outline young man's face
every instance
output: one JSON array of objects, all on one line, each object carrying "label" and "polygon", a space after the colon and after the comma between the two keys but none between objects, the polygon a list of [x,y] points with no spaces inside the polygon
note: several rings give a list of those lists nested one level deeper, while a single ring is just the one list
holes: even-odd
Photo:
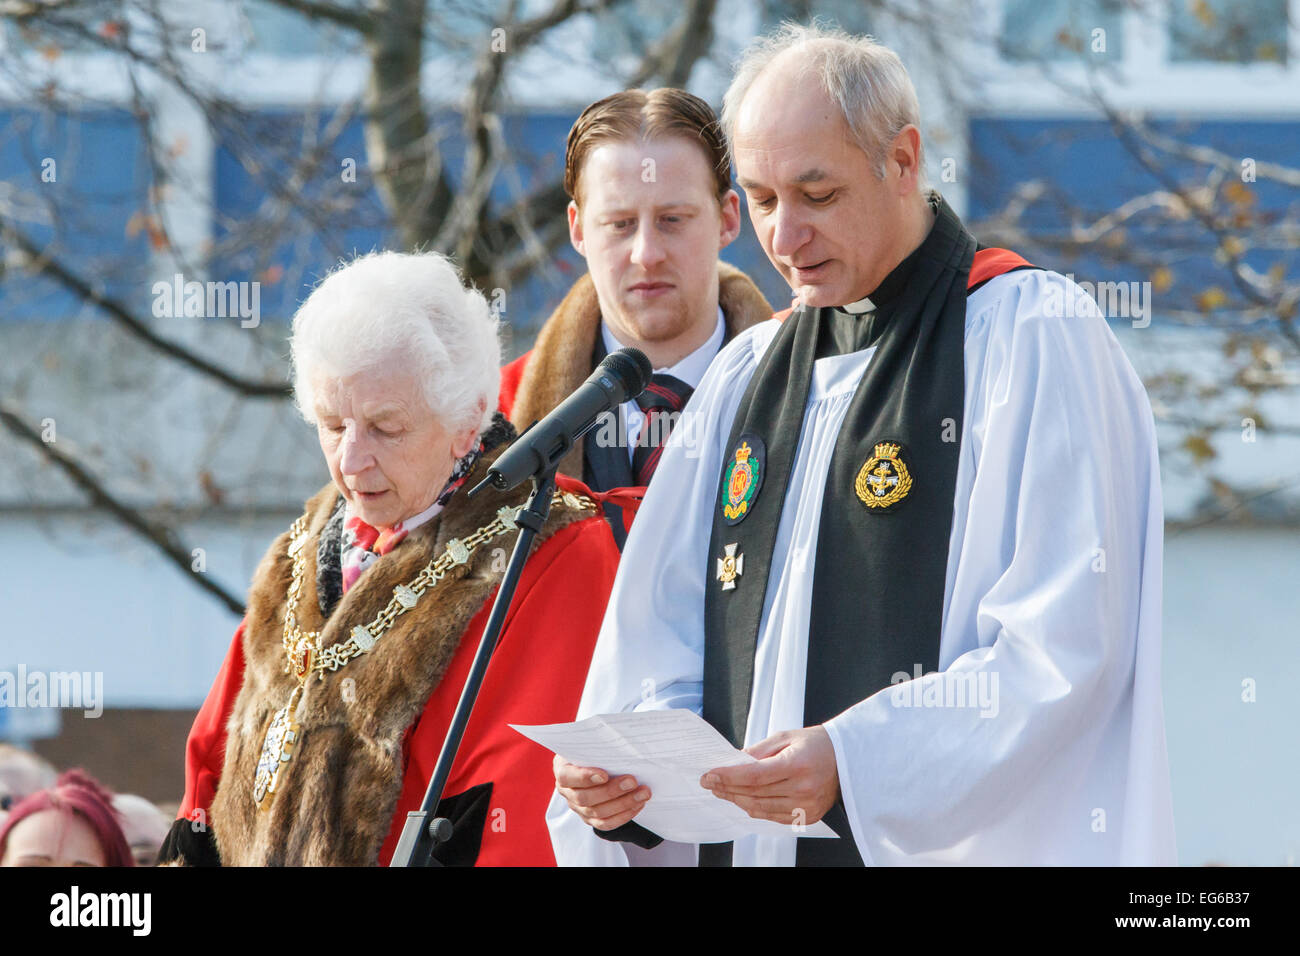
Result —
[{"label": "young man's face", "polygon": [[648,142],[631,140],[602,144],[589,152],[580,174],[580,202],[568,204],[571,242],[585,258],[598,296],[603,317],[620,342],[654,344],[662,355],[679,359],[705,343],[716,327],[718,294],[717,261],[719,251],[739,235],[739,196],[729,189],[720,205],[715,194],[715,184],[704,149],[683,138],[670,137]]},{"label": "young man's face", "polygon": [[869,294],[906,254],[906,210],[918,187],[915,150],[919,149],[919,135],[909,125],[889,148],[884,179],[878,178],[866,153],[852,139],[840,111],[811,78],[792,82],[773,70],[758,79],[743,100],[737,119],[734,150],[738,181],[746,194],[750,217],[765,254],[790,285],[795,297],[811,307],[844,306]]}]

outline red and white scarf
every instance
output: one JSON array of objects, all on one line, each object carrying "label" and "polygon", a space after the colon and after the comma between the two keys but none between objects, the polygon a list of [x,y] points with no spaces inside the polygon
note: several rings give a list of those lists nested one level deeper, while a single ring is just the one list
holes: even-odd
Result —
[{"label": "red and white scarf", "polygon": [[380,557],[397,547],[412,531],[437,515],[451,497],[465,482],[486,447],[481,444],[455,463],[451,477],[433,504],[423,511],[388,527],[376,528],[352,513],[350,503],[346,506],[341,544],[342,589],[345,594],[363,573]]}]

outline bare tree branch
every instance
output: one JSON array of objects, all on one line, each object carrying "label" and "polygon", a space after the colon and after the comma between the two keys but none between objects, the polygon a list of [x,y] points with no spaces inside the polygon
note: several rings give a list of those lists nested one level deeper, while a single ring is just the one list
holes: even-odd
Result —
[{"label": "bare tree branch", "polygon": [[1168,522],[1167,538],[1215,524],[1224,522],[1239,516],[1244,512],[1249,517],[1249,507],[1262,500],[1300,487],[1300,476],[1293,476],[1247,492],[1228,488],[1224,497],[1228,499],[1218,511],[1186,520]]},{"label": "bare tree branch", "polygon": [[404,248],[415,249],[432,239],[454,198],[422,103],[420,80],[423,55],[422,41],[425,9],[423,0],[380,0],[372,12],[373,24],[364,41],[371,65],[365,95],[365,134],[368,156],[381,196],[396,225]]},{"label": "bare tree branch", "polygon": [[277,5],[299,13],[313,19],[329,21],[354,30],[363,35],[368,35],[374,26],[374,19],[371,14],[362,9],[344,6],[322,0],[270,0]]},{"label": "bare tree branch", "polygon": [[79,0],[8,0],[0,4],[0,15],[18,21],[34,19],[38,19],[53,12],[75,6]]},{"label": "bare tree branch", "polygon": [[678,25],[663,37],[648,53],[640,66],[628,80],[628,87],[638,87],[658,76],[666,86],[685,87],[695,64],[708,52],[713,42],[712,19],[716,0],[690,0]]},{"label": "bare tree branch", "polygon": [[0,219],[0,236],[23,252],[36,272],[53,278],[84,301],[93,304],[129,332],[157,351],[249,397],[283,399],[290,397],[292,389],[286,383],[262,382],[248,379],[221,367],[178,344],[159,336],[118,301],[105,295],[85,279],[78,275],[12,226]]},{"label": "bare tree branch", "polygon": [[1143,168],[1173,194],[1177,195],[1190,213],[1216,240],[1235,285],[1247,300],[1276,310],[1280,331],[1296,351],[1300,353],[1300,334],[1285,311],[1286,305],[1281,296],[1269,296],[1249,276],[1241,254],[1228,240],[1232,234],[1219,223],[1206,203],[1193,196],[1166,171],[1152,155],[1145,141],[1144,130],[1137,124],[1123,119],[1110,104],[1098,95],[1095,101],[1110,123],[1118,139]]},{"label": "bare tree branch", "polygon": [[[1221,431],[1237,432],[1241,428],[1239,420],[1223,421],[1215,421],[1193,416],[1179,415],[1156,415],[1160,421],[1203,434],[1210,434]],[[1271,424],[1258,426],[1258,433],[1262,435],[1275,435],[1300,436],[1300,425],[1277,425]]]},{"label": "bare tree branch", "polygon": [[244,603],[205,574],[194,573],[191,564],[191,552],[182,545],[172,530],[147,519],[137,510],[121,502],[108,492],[104,485],[74,458],[59,451],[50,443],[43,441],[38,431],[25,422],[18,412],[7,403],[0,403],[0,421],[18,438],[39,450],[79,487],[89,495],[95,505],[106,510],[156,548],[173,564],[192,577],[196,585],[213,596],[235,614],[244,614]]},{"label": "bare tree branch", "polygon": [[[491,188],[504,161],[505,146],[498,117],[502,84],[507,64],[522,53],[546,32],[581,14],[592,12],[605,6],[602,2],[583,3],[579,0],[557,0],[547,12],[522,22],[515,19],[519,0],[509,0],[501,26],[508,44],[498,50],[493,36],[481,47],[463,111],[463,129],[469,146],[462,178],[468,184],[433,237],[433,248],[453,252],[470,280],[482,285],[492,275],[500,276],[499,258],[524,236],[537,234],[536,219],[524,221],[513,215],[484,224]],[[543,192],[547,201],[540,209],[530,208],[529,215],[561,215],[569,197],[557,200],[553,188]]]},{"label": "bare tree branch", "polygon": [[[480,217],[477,241],[461,260],[467,277],[476,282],[509,283],[540,263],[547,252],[563,241],[566,231],[553,228],[556,220],[562,217],[569,200],[560,181],[541,187],[522,202],[491,218]],[[649,51],[624,84],[628,88],[640,86],[657,76],[667,85],[684,86],[698,60],[707,54],[713,41],[711,22],[716,0],[690,0],[677,26]],[[539,16],[532,23],[546,22],[549,29],[563,20],[562,12],[571,16],[604,8],[605,4],[584,4],[559,0],[547,15]],[[500,84],[500,73],[483,78],[477,85],[478,100],[472,107],[482,114],[495,107],[495,95]],[[481,72],[505,69],[503,60],[481,66]],[[546,235],[546,249],[539,249],[530,237]],[[525,28],[529,43],[540,32]],[[513,52],[517,56],[522,45],[516,42]],[[519,35],[518,27],[510,35]]]},{"label": "bare tree branch", "polygon": [[[1152,145],[1162,150],[1207,165],[1217,167],[1236,176],[1241,167],[1240,158],[1230,156],[1210,147],[1198,144],[1183,142],[1160,133],[1144,125],[1142,136]],[[1261,160],[1256,162],[1255,173],[1258,178],[1271,179],[1286,185],[1300,187],[1300,168]]]}]

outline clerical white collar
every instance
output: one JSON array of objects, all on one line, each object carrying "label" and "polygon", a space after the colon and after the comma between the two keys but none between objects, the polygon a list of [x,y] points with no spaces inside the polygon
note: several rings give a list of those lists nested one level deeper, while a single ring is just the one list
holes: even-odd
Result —
[{"label": "clerical white collar", "polygon": [[[718,307],[715,329],[710,337],[704,344],[671,367],[654,369],[654,373],[666,373],[680,380],[694,389],[698,386],[709,366],[721,348],[725,335],[725,321],[722,309]],[[601,331],[606,350],[611,353],[626,346],[617,339],[602,316]]]},{"label": "clerical white collar", "polygon": [[841,310],[852,314],[863,314],[869,312],[874,311],[876,307],[868,297],[864,297],[856,301],[840,307]]}]

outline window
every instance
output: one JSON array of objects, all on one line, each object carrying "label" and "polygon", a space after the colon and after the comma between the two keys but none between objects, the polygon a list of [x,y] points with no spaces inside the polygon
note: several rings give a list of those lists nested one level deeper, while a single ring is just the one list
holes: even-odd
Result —
[{"label": "window", "polygon": [[[341,47],[359,46],[359,42],[352,31],[327,19],[314,17],[286,8],[268,0],[247,0],[242,4],[246,48],[249,52],[287,57],[339,56]],[[358,8],[364,6],[359,0],[333,0],[335,6]]]},{"label": "window", "polygon": [[1169,20],[1170,60],[1174,62],[1204,61],[1242,63],[1265,62],[1287,63],[1287,0],[1172,0]]},{"label": "window", "polygon": [[1122,55],[1122,4],[1117,0],[1004,0],[1001,51],[1005,59],[1025,62],[1058,60],[1085,57],[1118,60]]}]

